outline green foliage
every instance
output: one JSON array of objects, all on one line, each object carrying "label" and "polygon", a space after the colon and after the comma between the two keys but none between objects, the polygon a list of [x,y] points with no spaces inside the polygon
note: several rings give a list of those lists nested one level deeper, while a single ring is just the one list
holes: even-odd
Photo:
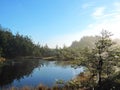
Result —
[{"label": "green foliage", "polygon": [[11,58],[16,57],[30,55],[32,55],[32,52],[31,52],[33,49],[34,44],[32,43],[31,39],[26,36],[19,35],[18,33],[15,35],[14,35],[9,31],[11,30],[7,31],[9,30],[5,28],[0,28],[0,47],[2,51],[2,52],[1,56],[4,57],[10,58],[13,57]]},{"label": "green foliage", "polygon": [[99,87],[101,87],[102,80],[108,78],[110,78],[113,74],[114,73],[116,72],[116,68],[115,67],[119,68],[118,67],[118,63],[120,59],[119,50],[116,50],[116,47],[113,47],[114,44],[110,38],[111,35],[112,34],[106,31],[104,29],[101,34],[101,38],[95,43],[95,48],[91,50],[92,49],[85,48],[82,54],[82,55],[84,58],[83,62],[82,60],[82,65],[86,66],[90,72],[91,74],[91,78],[95,79],[95,82],[97,82]]},{"label": "green foliage", "polygon": [[48,46],[41,47],[38,43],[37,45],[33,43],[31,39],[27,36],[20,35],[18,32],[16,35],[13,35],[11,31],[8,29],[0,27],[0,55],[1,57],[10,58],[15,58],[29,56],[41,57],[42,56],[50,56],[52,52],[51,49],[50,50]]}]

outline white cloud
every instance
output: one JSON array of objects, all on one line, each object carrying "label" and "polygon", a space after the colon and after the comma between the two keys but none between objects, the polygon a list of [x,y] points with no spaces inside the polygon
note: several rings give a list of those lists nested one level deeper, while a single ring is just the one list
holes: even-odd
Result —
[{"label": "white cloud", "polygon": [[98,18],[104,15],[105,7],[97,7],[96,9],[95,7],[94,13],[93,11],[92,15],[94,18]]},{"label": "white cloud", "polygon": [[92,16],[96,18],[100,17],[104,15],[105,7],[97,7],[93,13],[92,12]]},{"label": "white cloud", "polygon": [[[115,2],[114,4],[113,2],[113,7],[111,7],[112,11],[111,9],[111,11],[107,12],[105,12],[105,8],[98,9],[98,16],[100,17],[96,18],[94,19],[96,19],[96,23],[93,23],[89,25],[89,29],[92,29],[90,30],[95,32],[97,30],[102,28],[107,30],[113,33],[115,35],[112,37],[116,38],[120,38],[120,3],[119,2]],[[109,8],[109,11],[110,9],[111,8],[110,7],[106,7],[108,8]],[[95,15],[95,12],[94,13]],[[96,15],[97,17],[97,14]]]}]

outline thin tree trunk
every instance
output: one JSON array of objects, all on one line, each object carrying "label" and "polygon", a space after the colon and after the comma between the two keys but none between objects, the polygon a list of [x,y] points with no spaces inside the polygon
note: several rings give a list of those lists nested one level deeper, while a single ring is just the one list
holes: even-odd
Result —
[{"label": "thin tree trunk", "polygon": [[101,90],[101,69],[98,73],[98,90]]},{"label": "thin tree trunk", "polygon": [[[98,67],[99,65],[98,72],[98,90],[101,90],[101,86],[102,88],[101,83],[101,77],[102,69],[103,61],[101,55],[100,55],[99,60],[99,64]],[[99,54],[101,54],[100,50],[99,53]]]}]

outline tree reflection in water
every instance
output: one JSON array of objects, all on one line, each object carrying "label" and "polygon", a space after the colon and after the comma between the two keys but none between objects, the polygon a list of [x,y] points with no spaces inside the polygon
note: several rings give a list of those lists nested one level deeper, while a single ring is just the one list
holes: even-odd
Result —
[{"label": "tree reflection in water", "polygon": [[0,68],[0,87],[7,86],[5,87],[9,87],[10,83],[11,85],[12,83],[15,79],[19,81],[22,77],[23,79],[25,75],[27,77],[31,75],[33,70],[35,70],[33,69],[39,66],[40,68],[42,64],[43,65],[41,60],[41,62],[38,60],[13,60],[12,62],[10,61],[6,62],[4,66]]}]

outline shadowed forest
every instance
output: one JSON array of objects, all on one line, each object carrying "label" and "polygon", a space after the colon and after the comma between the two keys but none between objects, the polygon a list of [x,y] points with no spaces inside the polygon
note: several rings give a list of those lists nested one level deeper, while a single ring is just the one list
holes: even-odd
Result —
[{"label": "shadowed forest", "polygon": [[[120,90],[120,40],[118,39],[113,39],[112,36],[113,36],[112,32],[108,32],[107,30],[103,30],[101,31],[99,36],[86,36],[82,37],[79,41],[73,41],[70,47],[65,46],[62,48],[58,47],[59,45],[54,48],[49,48],[47,44],[43,46],[43,45],[39,44],[35,44],[31,38],[30,37],[21,35],[18,33],[14,35],[9,28],[5,28],[1,26],[0,29],[0,86],[2,90],[6,89],[8,88],[3,88],[1,87],[5,85],[13,82],[14,79],[18,79],[23,78],[23,77],[28,75],[28,77],[35,67],[37,67],[43,63],[41,61],[41,63],[36,59],[40,59],[50,61],[58,61],[62,62],[58,64],[61,64],[64,68],[64,65],[69,65],[74,68],[84,67],[84,71],[79,73],[76,77],[66,82],[62,81],[64,80],[59,80],[55,83],[61,84],[65,84],[61,86],[55,85],[57,86],[49,87],[44,85],[40,83],[38,86],[34,87],[24,85],[24,87],[19,87],[23,90],[32,90],[30,89],[37,90]],[[13,86],[14,87],[9,87],[9,89],[14,90],[18,90],[19,88]],[[22,64],[18,63],[16,63],[16,65],[14,60],[17,60],[17,62],[21,61],[23,62]],[[11,64],[7,67],[5,66],[9,64]],[[2,82],[6,80],[6,82]],[[56,65],[58,65],[57,62]],[[27,73],[24,72],[27,71]],[[35,82],[30,82],[33,83]]]}]

